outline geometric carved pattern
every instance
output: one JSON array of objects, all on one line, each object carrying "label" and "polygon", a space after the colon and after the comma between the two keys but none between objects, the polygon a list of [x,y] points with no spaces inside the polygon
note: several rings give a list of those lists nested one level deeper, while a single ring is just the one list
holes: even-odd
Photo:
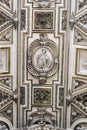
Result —
[{"label": "geometric carved pattern", "polygon": [[34,103],[38,105],[41,104],[41,105],[44,104],[51,104],[51,89],[43,88],[34,88]]},{"label": "geometric carved pattern", "polygon": [[12,124],[13,122],[13,103],[10,104],[1,110],[0,111],[0,115],[1,115],[7,118],[11,121]]},{"label": "geometric carved pattern", "polygon": [[78,106],[80,110],[82,110],[86,115],[87,113],[87,92],[86,92],[79,94],[74,97],[73,99],[73,103],[77,106]]},{"label": "geometric carved pattern", "polygon": [[12,24],[12,18],[8,16],[7,15],[7,14],[0,10],[0,31],[4,30],[6,28]]},{"label": "geometric carved pattern", "polygon": [[76,120],[80,118],[81,118],[85,117],[83,113],[81,113],[81,111],[77,109],[77,108],[72,105],[71,106],[71,124]]}]

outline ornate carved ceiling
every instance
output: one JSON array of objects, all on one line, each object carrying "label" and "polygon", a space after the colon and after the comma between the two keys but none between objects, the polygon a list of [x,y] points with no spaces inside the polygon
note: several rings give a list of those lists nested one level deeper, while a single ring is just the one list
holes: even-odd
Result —
[{"label": "ornate carved ceiling", "polygon": [[[63,122],[60,117],[63,117],[63,103],[64,97],[60,97],[62,93],[64,96],[63,75],[64,54],[63,52],[65,35],[67,19],[66,2],[55,0],[49,1],[35,1],[27,0],[29,1],[22,1],[21,8],[21,44],[22,52],[21,50],[22,55],[21,57],[22,65],[22,69],[21,73],[22,77],[22,84],[20,85],[24,86],[25,90],[25,95],[27,95],[25,98],[25,106],[23,103],[21,111],[22,113],[22,117],[21,124],[26,126],[28,121],[31,120],[30,122],[33,122],[30,127],[33,128],[31,127],[35,128],[36,123],[39,128],[41,124],[41,119],[44,127],[44,122],[47,126],[49,130],[49,127],[55,128],[56,127],[62,127]],[[51,117],[46,117],[42,114],[45,117],[40,118],[38,114],[37,115],[37,119],[36,116],[35,112],[36,110],[36,114],[38,110],[38,108],[40,108],[43,114],[44,112],[44,108],[47,114],[50,110],[50,114],[54,116],[54,121],[57,123],[51,123],[53,122],[47,119],[50,118],[51,120]],[[30,115],[34,115],[32,120]],[[28,127],[29,127],[29,123],[28,123]],[[34,122],[35,117],[36,119]]]},{"label": "ornate carved ceiling", "polygon": [[46,130],[57,129],[70,128],[74,130],[86,130],[87,124],[87,61],[87,23],[87,0],[73,0],[69,1],[65,0],[0,0],[0,126],[1,130],[10,130],[14,129],[27,130],[40,130],[44,129]]}]

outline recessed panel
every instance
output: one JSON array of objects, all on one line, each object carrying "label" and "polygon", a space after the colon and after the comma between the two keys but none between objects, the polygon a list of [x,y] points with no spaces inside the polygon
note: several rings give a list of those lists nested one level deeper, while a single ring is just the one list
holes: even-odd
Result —
[{"label": "recessed panel", "polygon": [[8,48],[0,48],[0,74],[5,73],[9,73],[10,69],[10,49]]},{"label": "recessed panel", "polygon": [[34,30],[45,31],[50,31],[48,30],[53,31],[54,29],[54,22],[55,24],[54,15],[54,11],[52,10],[33,10],[33,30],[36,31]]},{"label": "recessed panel", "polygon": [[37,86],[33,88],[33,94],[32,92],[33,98],[33,103],[32,101],[33,105],[52,105],[52,88],[50,87],[44,87],[46,86],[42,87],[44,86],[39,87],[41,86]]},{"label": "recessed panel", "polygon": [[77,64],[76,65],[76,73],[82,75],[86,76],[87,74],[87,50],[85,49],[77,49],[77,56],[76,60]]}]

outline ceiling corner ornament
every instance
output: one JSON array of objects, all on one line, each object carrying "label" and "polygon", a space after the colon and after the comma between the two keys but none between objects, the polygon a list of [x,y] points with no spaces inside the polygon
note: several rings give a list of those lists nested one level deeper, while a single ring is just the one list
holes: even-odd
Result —
[{"label": "ceiling corner ornament", "polygon": [[56,47],[55,42],[49,39],[48,38],[47,34],[45,33],[41,33],[39,37],[41,38],[37,39],[31,43],[31,44],[28,50],[28,61],[27,65],[28,71],[30,74],[36,78],[39,78],[39,82],[41,83],[45,83],[47,79],[48,78],[54,75],[57,71],[58,65],[57,50],[57,45]]}]

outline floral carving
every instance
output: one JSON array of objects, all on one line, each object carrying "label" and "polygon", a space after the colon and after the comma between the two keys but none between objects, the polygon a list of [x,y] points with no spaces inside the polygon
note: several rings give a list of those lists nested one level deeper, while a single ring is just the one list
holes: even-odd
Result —
[{"label": "floral carving", "polygon": [[51,89],[41,88],[34,88],[34,103],[37,104],[51,104]]}]

